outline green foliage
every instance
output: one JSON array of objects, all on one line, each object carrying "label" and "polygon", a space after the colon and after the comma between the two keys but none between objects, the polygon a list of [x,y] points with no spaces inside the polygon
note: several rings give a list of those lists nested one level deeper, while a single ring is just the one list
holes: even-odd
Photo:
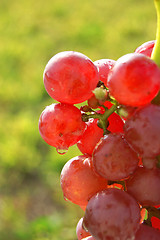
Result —
[{"label": "green foliage", "polygon": [[53,55],[61,51],[70,50],[82,52],[94,61],[103,58],[110,58],[115,60],[122,55],[133,51],[144,42],[155,38],[156,18],[153,3],[147,0],[138,1],[132,0],[93,1],[87,0],[76,1],[70,0],[49,0],[43,1],[25,0],[0,0],[0,31],[1,35],[0,42],[0,137],[0,233],[0,240],[8,239],[17,240],[53,240],[71,240],[76,239],[75,226],[82,214],[78,207],[64,201],[60,190],[59,177],[60,172],[65,162],[80,153],[76,147],[72,147],[67,154],[61,156],[57,154],[56,150],[46,144],[41,138],[38,131],[38,120],[42,110],[53,101],[46,92],[43,85],[43,71],[46,64]]}]

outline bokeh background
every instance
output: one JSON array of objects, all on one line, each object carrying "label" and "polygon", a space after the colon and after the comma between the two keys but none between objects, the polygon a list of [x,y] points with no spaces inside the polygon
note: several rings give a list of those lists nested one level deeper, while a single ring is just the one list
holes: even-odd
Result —
[{"label": "bokeh background", "polygon": [[134,51],[138,46],[147,41],[155,39],[156,25],[156,16],[153,1],[143,0],[98,0],[26,0],[0,0],[0,7],[0,240],[76,240],[75,228],[78,221],[83,215],[83,211],[78,206],[64,201],[60,187],[59,178],[61,170],[66,161],[80,153],[75,145],[63,157],[57,153],[55,149],[47,145],[41,138],[38,131],[38,119],[43,109],[54,101],[46,92],[43,85],[43,71],[49,59],[55,54],[62,51],[71,50],[81,52],[94,61],[99,59],[106,58],[117,60],[120,56]]}]

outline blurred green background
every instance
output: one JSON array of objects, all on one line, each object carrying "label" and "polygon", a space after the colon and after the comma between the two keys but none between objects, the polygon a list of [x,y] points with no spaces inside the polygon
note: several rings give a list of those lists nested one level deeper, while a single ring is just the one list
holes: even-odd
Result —
[{"label": "blurred green background", "polygon": [[65,201],[60,188],[59,177],[62,168],[66,161],[80,153],[75,146],[70,149],[67,154],[61,156],[51,147],[46,144],[41,138],[38,131],[38,119],[43,109],[54,101],[46,93],[43,84],[43,74],[44,68],[50,58],[55,54],[62,51],[70,50],[82,52],[94,61],[103,58],[108,58],[116,60],[123,55],[132,52],[144,42],[154,39],[156,30],[156,16],[153,1],[143,0],[102,0],[98,1],[92,0],[38,0],[0,0],[0,7],[0,240],[76,240],[75,228],[79,218],[83,216],[83,212],[79,207]]}]

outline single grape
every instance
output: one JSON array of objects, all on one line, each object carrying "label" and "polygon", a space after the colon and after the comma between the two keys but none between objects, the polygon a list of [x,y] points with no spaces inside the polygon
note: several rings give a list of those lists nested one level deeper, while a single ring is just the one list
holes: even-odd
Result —
[{"label": "single grape", "polygon": [[151,57],[152,51],[155,44],[155,40],[152,40],[144,43],[135,50],[135,53],[139,53],[143,54],[148,57]]},{"label": "single grape", "polygon": [[124,131],[125,137],[128,142],[135,150],[141,156],[147,158],[153,158],[160,154],[160,106],[150,104],[146,106],[137,110],[131,117],[127,119],[124,125]]},{"label": "single grape", "polygon": [[90,233],[86,232],[86,231],[83,227],[82,225],[83,219],[82,217],[78,222],[76,228],[76,233],[78,240],[80,240],[89,236],[90,236]]},{"label": "single grape", "polygon": [[145,105],[151,102],[152,99],[158,94],[160,86],[160,70],[156,63],[149,58],[142,54],[134,53],[130,53],[118,59],[108,77],[108,86],[110,93],[120,104],[125,105],[134,106],[136,107]]},{"label": "single grape", "polygon": [[141,205],[146,206],[154,206],[160,204],[160,169],[149,169],[142,167],[138,167],[138,168],[130,178],[126,180],[126,184],[127,192],[135,198]]},{"label": "single grape", "polygon": [[125,192],[121,190],[114,188],[110,188],[100,192],[95,195],[89,200],[85,213],[83,220],[83,225],[91,234],[96,240],[123,240],[134,239],[134,236],[139,227],[140,219],[140,209],[138,204],[135,199]]},{"label": "single grape", "polygon": [[115,60],[109,59],[99,59],[101,60],[96,60],[94,63],[98,70],[99,76],[99,80],[103,82],[106,87],[107,87],[108,75],[111,70],[114,66],[116,62]]},{"label": "single grape", "polygon": [[126,178],[132,174],[136,169],[138,165],[139,160],[137,155],[128,144],[124,138],[122,134],[112,134],[110,133],[109,135],[105,135],[99,142],[95,148],[93,152],[93,162],[95,169],[97,173],[109,180],[120,180]]},{"label": "single grape", "polygon": [[135,240],[160,240],[160,231],[144,224],[141,224],[140,227],[137,232],[135,236]]},{"label": "single grape", "polygon": [[82,135],[85,129],[86,124],[82,121],[81,117],[81,113],[80,110],[76,107],[72,105],[61,103],[54,104],[50,104],[52,105],[46,107],[42,113],[39,120],[39,131],[42,137],[48,144],[57,148],[57,150],[66,150],[71,146],[77,143]]},{"label": "single grape", "polygon": [[108,181],[104,178],[98,175],[95,171],[93,167],[92,161],[90,156],[84,155],[80,156],[78,156],[73,158],[66,163],[63,168],[61,174],[61,186],[64,196],[64,198],[72,202],[81,206],[86,206],[88,202],[89,199],[95,194],[101,190],[106,189]]},{"label": "single grape", "polygon": [[96,67],[90,59],[86,56],[81,53],[72,51],[64,51],[66,52],[61,52],[52,57],[47,64],[45,68],[43,77],[44,79],[44,83],[46,90],[51,97],[57,101],[72,104],[80,103],[85,101],[92,96],[92,92],[96,87],[99,81],[98,76],[98,71]]}]

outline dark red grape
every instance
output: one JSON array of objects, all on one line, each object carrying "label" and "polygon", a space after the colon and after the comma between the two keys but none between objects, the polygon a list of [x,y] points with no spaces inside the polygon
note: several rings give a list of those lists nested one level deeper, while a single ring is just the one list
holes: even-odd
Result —
[{"label": "dark red grape", "polygon": [[123,191],[118,189],[110,188],[95,195],[89,200],[85,213],[83,220],[83,225],[91,234],[96,240],[123,240],[134,239],[134,236],[139,227],[140,219],[140,209],[138,203],[130,195]]},{"label": "dark red grape", "polygon": [[146,158],[153,158],[160,154],[160,106],[150,104],[136,111],[131,117],[127,119],[124,125],[124,131],[125,137],[129,144],[142,156]]},{"label": "dark red grape", "polygon": [[138,164],[139,160],[137,154],[130,147],[124,138],[122,134],[108,134],[110,135],[105,135],[100,141],[96,147],[93,153],[93,162],[95,169],[97,173],[109,180],[120,180],[126,178],[134,172],[138,166]]},{"label": "dark red grape", "polygon": [[139,167],[134,173],[126,182],[127,192],[135,198],[141,205],[146,206],[154,206],[160,204],[160,169],[147,169],[143,167]]}]

